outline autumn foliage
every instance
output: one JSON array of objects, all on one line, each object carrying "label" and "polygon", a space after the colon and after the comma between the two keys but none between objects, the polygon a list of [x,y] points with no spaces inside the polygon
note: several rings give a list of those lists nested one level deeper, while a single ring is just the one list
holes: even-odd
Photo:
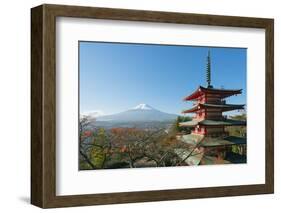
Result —
[{"label": "autumn foliage", "polygon": [[185,144],[177,140],[174,133],[168,133],[163,129],[159,129],[147,130],[135,128],[113,128],[109,129],[99,128],[87,128],[87,123],[81,122],[80,133],[80,169],[91,169],[114,168],[124,168],[147,167],[177,166],[180,160],[174,152],[175,148],[187,146]]}]

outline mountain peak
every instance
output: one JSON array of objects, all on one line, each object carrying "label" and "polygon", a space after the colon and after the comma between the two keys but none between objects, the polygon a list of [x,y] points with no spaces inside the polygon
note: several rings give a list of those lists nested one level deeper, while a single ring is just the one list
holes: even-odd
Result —
[{"label": "mountain peak", "polygon": [[133,108],[131,109],[136,110],[154,110],[154,108],[147,104],[141,103],[143,104],[140,104],[136,106]]},{"label": "mountain peak", "polygon": [[141,122],[162,121],[172,121],[176,119],[177,115],[168,113],[162,112],[154,108],[147,104],[142,103],[128,110],[118,113],[110,115],[102,116],[97,118],[98,121],[117,122]]}]

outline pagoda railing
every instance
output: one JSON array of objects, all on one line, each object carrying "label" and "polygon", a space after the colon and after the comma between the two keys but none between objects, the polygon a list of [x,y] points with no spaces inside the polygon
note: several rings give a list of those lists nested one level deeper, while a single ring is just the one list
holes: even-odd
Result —
[{"label": "pagoda railing", "polygon": [[208,116],[206,117],[203,115],[200,116],[196,115],[191,118],[195,120],[200,120],[198,121],[206,119],[207,120],[214,120],[223,121],[228,119],[229,118],[225,115],[217,117],[210,117]]}]

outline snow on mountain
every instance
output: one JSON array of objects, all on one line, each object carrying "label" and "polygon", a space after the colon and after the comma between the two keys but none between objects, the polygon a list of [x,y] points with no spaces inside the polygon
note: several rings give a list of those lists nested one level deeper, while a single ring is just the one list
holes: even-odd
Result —
[{"label": "snow on mountain", "polygon": [[101,121],[120,122],[140,122],[159,121],[170,121],[176,119],[177,115],[175,114],[166,113],[158,110],[152,107],[147,104],[140,104],[126,111],[115,114],[97,117],[97,121]]},{"label": "snow on mountain", "polygon": [[150,106],[151,105],[145,104],[141,104],[137,105],[138,106],[131,108],[134,110],[140,110],[138,109],[143,110],[153,110],[155,109]]}]

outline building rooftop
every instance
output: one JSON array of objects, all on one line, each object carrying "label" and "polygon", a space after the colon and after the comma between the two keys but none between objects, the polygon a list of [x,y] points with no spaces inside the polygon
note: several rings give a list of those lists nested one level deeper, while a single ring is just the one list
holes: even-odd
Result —
[{"label": "building rooftop", "polygon": [[197,149],[193,150],[192,148],[188,149],[182,149],[179,148],[174,150],[174,152],[187,164],[191,166],[194,165],[199,165],[200,162],[204,155],[204,153],[199,151],[199,149]]},{"label": "building rooftop", "polygon": [[242,89],[222,89],[218,88],[208,87],[199,86],[192,94],[184,98],[184,101],[188,101],[196,99],[201,96],[205,94],[218,94],[222,97],[220,98],[225,98],[230,96],[240,94],[242,93]]},{"label": "building rooftop", "polygon": [[234,145],[239,145],[246,144],[246,138],[233,136],[227,136],[229,137],[222,138],[218,138],[206,137],[201,141],[200,146],[207,147],[215,147],[219,146]]},{"label": "building rooftop", "polygon": [[193,127],[197,125],[208,126],[242,126],[246,125],[246,121],[242,121],[229,119],[219,120],[197,120],[195,119],[191,121],[183,122],[179,123],[180,126],[185,127]]},{"label": "building rooftop", "polygon": [[245,104],[214,104],[204,103],[201,103],[197,104],[191,108],[187,110],[185,110],[181,113],[193,113],[201,109],[219,109],[223,111],[223,112],[228,111],[230,111],[238,109],[244,109]]},{"label": "building rooftop", "polygon": [[212,147],[222,146],[237,145],[246,144],[246,138],[233,136],[221,137],[214,137],[216,138],[210,137],[205,137],[202,135],[193,134],[190,134],[186,135],[176,137],[183,142],[188,144],[192,146]]}]

